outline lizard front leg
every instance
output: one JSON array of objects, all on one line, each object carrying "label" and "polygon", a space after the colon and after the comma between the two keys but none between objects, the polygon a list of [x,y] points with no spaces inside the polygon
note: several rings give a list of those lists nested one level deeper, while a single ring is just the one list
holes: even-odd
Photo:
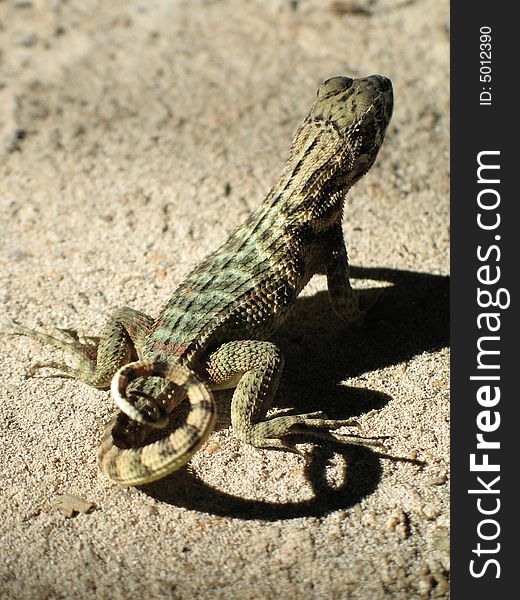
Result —
[{"label": "lizard front leg", "polygon": [[139,356],[139,350],[146,334],[153,323],[153,319],[144,313],[130,308],[125,307],[115,311],[109,318],[98,338],[91,337],[81,341],[76,331],[64,329],[57,330],[57,334],[53,336],[25,327],[17,323],[13,322],[10,328],[11,334],[27,336],[65,351],[72,357],[74,367],[61,363],[54,362],[36,364],[33,368],[51,367],[63,372],[56,377],[66,377],[78,379],[98,389],[108,389],[113,376],[119,368]]},{"label": "lizard front leg", "polygon": [[339,221],[328,231],[326,241],[327,245],[325,261],[329,298],[334,311],[341,319],[349,323],[361,322],[367,312],[360,309],[359,302],[359,297],[357,293],[352,287],[350,281],[348,255],[344,239],[342,227]]},{"label": "lizard front leg", "polygon": [[231,403],[231,420],[234,433],[240,439],[254,446],[287,450],[300,454],[282,438],[294,434],[303,434],[345,444],[382,447],[378,440],[356,436],[337,434],[329,430],[353,424],[352,420],[330,420],[321,412],[282,416],[266,419],[266,414],[275,396],[283,367],[283,356],[275,344],[265,341],[244,340],[226,343],[210,355],[207,365],[207,372],[211,388],[215,390],[236,387]]}]

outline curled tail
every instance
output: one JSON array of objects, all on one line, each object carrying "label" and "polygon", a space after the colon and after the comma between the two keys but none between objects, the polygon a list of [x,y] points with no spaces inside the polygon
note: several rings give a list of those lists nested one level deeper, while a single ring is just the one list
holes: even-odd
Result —
[{"label": "curled tail", "polygon": [[212,393],[193,371],[182,365],[162,362],[149,362],[137,361],[124,366],[114,376],[111,388],[114,399],[118,405],[130,418],[156,428],[164,427],[168,420],[163,408],[155,401],[153,408],[160,414],[155,417],[147,417],[133,406],[126,395],[126,390],[129,383],[138,377],[161,377],[184,389],[190,403],[190,410],[185,422],[168,436],[157,441],[135,448],[125,448],[115,444],[114,430],[117,425],[117,419],[112,421],[105,431],[98,453],[98,462],[102,471],[112,480],[123,485],[141,485],[161,478],[185,465],[206,440],[213,429],[216,417],[216,409]]}]

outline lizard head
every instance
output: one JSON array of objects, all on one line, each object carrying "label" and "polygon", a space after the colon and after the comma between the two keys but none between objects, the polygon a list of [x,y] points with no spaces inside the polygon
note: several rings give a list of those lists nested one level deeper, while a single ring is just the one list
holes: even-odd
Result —
[{"label": "lizard head", "polygon": [[385,135],[393,110],[393,94],[391,81],[379,74],[363,78],[333,77],[323,82],[317,92],[317,98],[297,132],[292,144],[290,154],[278,186],[284,190],[280,196],[286,216],[294,222],[309,223],[314,230],[323,230],[342,217],[345,195],[351,186],[366,174],[375,161]]},{"label": "lizard head", "polygon": [[391,80],[378,74],[362,78],[354,79],[346,77],[333,77],[323,82],[317,92],[317,98],[306,120],[314,122],[319,127],[335,131],[342,142],[343,150],[336,153],[337,160],[340,162],[338,172],[344,180],[344,186],[349,187],[364,175],[371,167],[383,142],[393,109],[393,93]]}]

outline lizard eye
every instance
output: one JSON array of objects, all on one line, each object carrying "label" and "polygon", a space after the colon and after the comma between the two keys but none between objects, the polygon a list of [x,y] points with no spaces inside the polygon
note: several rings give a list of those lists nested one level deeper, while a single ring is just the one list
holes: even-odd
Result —
[{"label": "lizard eye", "polygon": [[330,78],[324,81],[318,89],[317,93],[317,97],[320,98],[336,93],[344,91],[350,87],[353,83],[353,79],[348,77],[341,77],[339,76]]}]

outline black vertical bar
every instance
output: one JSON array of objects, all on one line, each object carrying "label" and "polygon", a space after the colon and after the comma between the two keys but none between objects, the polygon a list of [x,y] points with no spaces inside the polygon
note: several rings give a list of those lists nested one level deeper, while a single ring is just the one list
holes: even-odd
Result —
[{"label": "black vertical bar", "polygon": [[[520,133],[518,125],[518,41],[520,37],[513,2],[451,2],[451,214],[452,259],[451,285],[452,401],[452,598],[509,598],[520,570],[516,564],[519,499],[515,489],[520,483],[516,441],[520,439],[519,397],[516,377],[520,377],[520,369],[516,367],[520,329],[518,316],[520,247],[519,188],[517,182]],[[479,307],[478,288],[488,291],[499,306]],[[473,453],[477,465],[486,462],[499,467],[499,471],[472,471],[469,464]],[[486,442],[500,442],[500,448],[477,448],[479,433]],[[496,368],[478,368],[479,337],[481,350],[498,350],[500,354],[481,354],[481,364]],[[482,182],[478,182],[479,152],[481,162],[500,168],[480,170]],[[486,34],[490,27],[490,64],[487,57]],[[482,280],[493,281],[500,273],[500,279],[495,284],[478,281],[479,269],[488,266],[479,272]],[[500,224],[490,230],[479,226],[479,212],[481,224],[492,227],[500,217]],[[500,400],[491,408],[497,393],[495,388],[500,388]],[[495,209],[478,207],[480,202],[488,207],[499,201]],[[484,306],[488,297],[484,294],[479,298]],[[486,386],[490,386],[491,395],[485,396]],[[496,316],[486,318],[479,315],[492,313]]]}]

